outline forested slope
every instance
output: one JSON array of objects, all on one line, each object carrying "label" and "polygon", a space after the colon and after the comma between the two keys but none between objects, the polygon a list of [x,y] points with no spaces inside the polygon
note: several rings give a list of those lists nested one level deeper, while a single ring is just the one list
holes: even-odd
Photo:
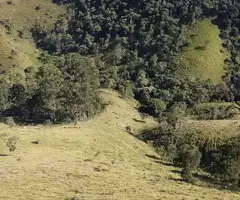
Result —
[{"label": "forested slope", "polygon": [[[30,113],[24,117],[32,120],[43,121],[49,119],[54,122],[59,121],[80,120],[91,116],[98,112],[101,107],[95,92],[99,87],[112,88],[121,92],[124,97],[134,97],[140,101],[142,105],[141,110],[155,116],[159,116],[164,112],[172,110],[174,105],[184,110],[194,108],[198,103],[219,102],[230,102],[238,99],[239,93],[239,61],[238,49],[239,45],[239,4],[235,1],[206,1],[202,0],[196,1],[160,1],[154,0],[148,1],[142,0],[137,2],[123,1],[89,1],[54,1],[55,6],[62,4],[69,7],[67,14],[60,16],[55,24],[47,26],[44,20],[36,23],[31,23],[31,32],[36,44],[42,51],[39,62],[46,66],[51,65],[57,67],[48,73],[57,73],[61,80],[65,80],[66,84],[42,81],[47,85],[41,85],[39,73],[31,70],[24,71],[27,73],[31,72],[32,77],[37,84],[35,88],[29,88],[23,83],[28,81],[25,74],[22,75],[22,85],[13,86],[11,82],[4,83],[10,91],[2,91],[2,96],[9,96],[1,107],[8,110],[7,115],[11,113],[22,117],[24,112]],[[91,82],[92,76],[88,69],[84,69],[85,74],[89,74],[89,78],[82,74],[76,74],[78,78],[72,76],[76,71],[76,60],[71,64],[71,58],[75,58],[74,53],[81,54],[83,60],[87,60],[96,71],[94,76],[95,83]],[[21,87],[25,99],[20,103],[14,103],[17,94],[11,94],[15,87]],[[46,91],[40,87],[48,87],[48,83],[53,88],[64,88],[60,92]],[[41,12],[45,7],[39,3],[34,12]],[[75,88],[76,94],[69,94],[65,88]],[[67,107],[65,103],[70,98],[75,100]],[[79,80],[85,80],[85,85],[74,84]],[[26,106],[30,104],[38,105],[37,108]],[[84,95],[88,100],[79,98]],[[36,112],[46,114],[38,116]],[[80,107],[87,108],[82,112]],[[69,67],[65,66],[68,59]],[[193,38],[195,34],[200,34],[194,38]],[[46,17],[50,13],[45,13]],[[79,69],[84,67],[84,63]],[[40,91],[45,91],[45,95]]]},{"label": "forested slope", "polygon": [[[139,105],[134,106],[145,116],[150,113],[160,124],[158,128],[142,134],[138,137],[154,145],[162,157],[183,168],[181,175],[184,180],[197,185],[195,178],[201,182],[201,186],[214,186],[237,189],[240,182],[240,172],[239,168],[240,158],[240,140],[238,134],[238,121],[240,110],[239,102],[240,98],[240,3],[235,0],[145,0],[134,1],[126,0],[48,0],[44,1],[24,0],[19,1],[9,0],[0,0],[0,121],[12,127],[16,125],[57,124],[79,123],[91,118],[88,122],[82,123],[83,131],[89,131],[78,143],[73,140],[79,136],[77,131],[70,131],[70,135],[58,135],[54,138],[55,131],[62,131],[60,126],[41,127],[39,131],[46,130],[42,137],[45,146],[40,152],[43,157],[52,150],[56,153],[48,160],[47,164],[59,156],[67,149],[76,152],[71,145],[76,145],[78,150],[83,142],[87,142],[83,149],[88,157],[97,139],[99,139],[97,150],[108,148],[105,143],[114,148],[121,146],[118,150],[124,151],[127,159],[139,155],[129,167],[140,171],[141,181],[147,180],[151,192],[157,189],[151,183],[159,174],[149,175],[160,166],[150,162],[143,154],[150,150],[147,146],[133,137],[134,133],[128,123],[144,128],[149,122],[134,117],[141,115],[134,109],[134,115],[128,115],[127,108],[131,111],[132,107],[126,106],[124,102],[132,98],[139,100]],[[177,185],[173,173],[166,173],[168,175],[156,180],[166,181],[164,186],[167,193],[164,197],[174,198],[179,195],[179,175],[177,175]],[[120,94],[113,99],[117,102],[122,98],[117,110],[105,115],[110,102],[103,101],[101,88],[117,90]],[[15,136],[11,130],[22,131],[22,127],[10,128],[3,126],[3,130]],[[34,155],[30,153],[30,160],[34,164],[29,173],[33,173],[37,164]],[[14,151],[16,137],[7,142],[7,146]],[[57,145],[44,139],[49,130],[51,141],[61,140]],[[131,150],[136,143],[137,150],[131,156],[124,147]],[[188,196],[190,185],[184,185],[185,189],[184,198]],[[141,198],[149,196],[146,189],[139,193]],[[195,174],[197,167],[201,168],[206,174]],[[137,185],[133,184],[131,198],[135,195]],[[119,187],[118,195],[125,193],[126,188]],[[11,185],[15,177],[11,177],[4,189]],[[175,189],[170,189],[169,182],[166,178],[171,179]],[[56,174],[50,170],[52,180],[56,181]],[[22,162],[22,167],[27,171],[28,162]],[[161,193],[153,193],[154,198],[163,197]],[[145,167],[139,168],[141,159],[144,159]],[[207,189],[206,191],[215,191],[216,200],[221,192]],[[11,166],[20,159],[12,160],[8,157]],[[92,169],[98,172],[103,169],[98,166]],[[89,178],[88,173],[86,177],[84,184],[88,184]],[[231,198],[237,198],[237,194],[231,192]],[[35,128],[29,126],[30,136]],[[194,198],[202,198],[203,191],[200,196],[194,194]],[[138,184],[139,178],[134,175],[134,179]],[[119,143],[119,135],[125,139]],[[88,136],[92,139],[93,143],[88,143]],[[28,180],[35,186],[37,181]],[[149,177],[145,179],[144,169]],[[116,183],[110,178],[109,184]],[[110,194],[117,191],[111,188]],[[74,156],[68,160],[73,163]],[[55,192],[60,194],[56,185]],[[94,180],[100,180],[97,174]],[[76,129],[66,125],[68,129]],[[30,144],[38,144],[37,140]],[[201,179],[207,179],[202,184]],[[114,132],[116,138],[111,137]],[[78,158],[85,159],[84,155]],[[111,156],[117,151],[113,150]],[[219,129],[215,128],[220,123]],[[98,128],[101,133],[99,138]],[[203,120],[215,120],[210,122]],[[9,166],[7,162],[5,169]],[[156,123],[151,121],[151,125]],[[124,127],[127,132],[123,132]]]}]

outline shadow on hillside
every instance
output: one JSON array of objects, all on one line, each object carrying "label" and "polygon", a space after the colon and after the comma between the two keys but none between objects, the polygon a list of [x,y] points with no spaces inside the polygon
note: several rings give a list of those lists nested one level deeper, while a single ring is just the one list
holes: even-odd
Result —
[{"label": "shadow on hillside", "polygon": [[148,158],[155,159],[152,161],[158,164],[160,164],[165,166],[176,167],[181,167],[179,165],[175,164],[171,163],[173,162],[164,161],[158,157],[154,155],[146,154],[145,154]]},{"label": "shadow on hillside", "polygon": [[176,165],[174,165],[174,164],[170,162],[160,161],[153,161],[156,163],[163,165],[172,167],[176,167]]},{"label": "shadow on hillside", "polygon": [[[196,185],[200,187],[216,189],[221,190],[228,190],[232,192],[236,192],[236,193],[240,192],[240,188],[237,186],[233,185],[229,183],[225,183],[218,181],[213,177],[209,175],[205,174],[202,174],[198,172],[194,173],[193,176],[197,183]],[[170,162],[164,161],[160,158],[154,155],[149,154],[145,154],[146,157],[153,159],[153,162],[166,166],[173,167],[180,167]],[[169,178],[170,180],[178,182],[184,182],[186,181],[182,178],[181,177],[182,170],[180,169],[173,169],[169,171],[180,176],[179,178]]]},{"label": "shadow on hillside", "polygon": [[[221,190],[228,190],[232,192],[238,193],[240,192],[240,188],[238,186],[230,184],[231,183],[224,183],[216,180],[215,178],[205,174],[201,174],[197,172],[198,173],[194,173],[193,176],[195,179],[197,183],[193,185],[196,185],[200,187],[216,189],[223,191]],[[183,178],[175,178],[170,178],[170,180],[178,182],[185,182]],[[173,173],[180,175],[180,177],[181,177],[181,170],[169,170]]]},{"label": "shadow on hillside", "polygon": [[146,121],[134,118],[132,118],[135,122],[142,123],[146,123]]},{"label": "shadow on hillside", "polygon": [[5,157],[9,155],[7,154],[1,154],[0,152],[0,157]]},{"label": "shadow on hillside", "polygon": [[145,130],[137,136],[137,138],[147,143],[149,142],[153,142],[158,140],[159,138],[160,137],[158,128],[155,129]]},{"label": "shadow on hillside", "polygon": [[240,192],[240,188],[238,186],[228,183],[221,182],[216,180],[212,177],[208,175],[203,174],[199,174],[197,173],[193,175],[195,176],[194,177],[203,182],[204,184],[199,186],[201,186],[211,188],[215,188],[219,190],[230,190],[232,192],[236,192],[236,193]]},{"label": "shadow on hillside", "polygon": [[[235,193],[239,193],[240,191],[240,187],[229,183],[225,183],[217,180],[216,179],[215,177],[197,172],[193,174],[194,179],[195,177],[196,182],[194,185],[205,188],[209,188],[221,190],[228,190]],[[147,154],[144,155],[152,159],[152,162],[162,165],[170,167],[174,167],[177,169],[169,169],[169,171],[175,174],[178,174],[179,178],[169,178],[170,180],[178,182],[185,182],[185,181],[181,176],[182,171],[181,168],[180,164],[178,165],[171,162],[164,161],[159,157],[155,155]],[[159,130],[157,129],[151,129],[153,130],[149,130],[142,132],[139,136],[138,134],[137,138],[147,143],[152,142],[153,142],[160,139]]]},{"label": "shadow on hillside", "polygon": [[146,157],[147,155],[147,157],[152,159],[161,160],[160,158],[155,155],[145,154]]}]

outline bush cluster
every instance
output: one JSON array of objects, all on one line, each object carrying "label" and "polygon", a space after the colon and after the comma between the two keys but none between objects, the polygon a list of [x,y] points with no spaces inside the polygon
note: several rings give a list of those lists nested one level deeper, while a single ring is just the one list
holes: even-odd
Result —
[{"label": "bush cluster", "polygon": [[[59,121],[82,120],[95,114],[99,107],[99,99],[96,94],[99,86],[116,89],[125,97],[134,97],[142,103],[142,111],[159,117],[164,111],[168,111],[176,103],[185,105],[189,108],[193,108],[197,104],[213,102],[227,102],[240,100],[240,80],[239,65],[240,61],[239,46],[239,18],[240,4],[233,0],[217,0],[213,1],[205,0],[182,0],[178,1],[168,0],[163,1],[155,0],[141,0],[137,1],[121,0],[101,0],[97,1],[81,0],[53,0],[54,3],[71,5],[68,14],[61,16],[51,30],[47,30],[43,24],[36,24],[32,29],[32,34],[37,46],[47,54],[52,56],[41,56],[41,62],[45,64],[36,72],[29,68],[25,71],[26,79],[23,83],[14,84],[9,80],[0,79],[0,111],[8,110],[7,115],[28,115],[27,119],[43,121],[50,119],[54,122]],[[214,85],[210,81],[190,80],[179,75],[176,70],[179,66],[173,62],[175,56],[183,51],[190,43],[182,36],[187,27],[199,20],[208,17],[214,17],[213,23],[217,24],[221,30],[221,37],[223,41],[223,45],[231,54],[231,58],[226,61],[229,67],[228,72],[219,85]],[[222,109],[207,108],[207,114],[202,118],[228,118],[235,114],[237,110],[232,110],[228,113],[223,113]],[[205,51],[201,46],[199,51]],[[203,111],[199,111],[201,116]]]},{"label": "bush cluster", "polygon": [[205,104],[200,104],[196,105],[194,110],[196,115],[200,118],[199,119],[211,120],[224,119],[232,119],[236,118],[239,114],[239,108],[240,108],[237,104],[233,103],[203,103]]},{"label": "bush cluster", "polygon": [[[175,103],[182,103],[192,108],[195,104],[211,102],[216,100],[224,101],[228,101],[232,100],[237,92],[232,93],[237,83],[238,79],[236,73],[230,73],[224,78],[225,84],[214,85],[209,82],[203,82],[199,80],[192,81],[178,75],[176,72],[177,65],[172,62],[174,56],[181,51],[188,45],[188,41],[183,37],[183,33],[186,27],[205,17],[216,17],[214,23],[218,24],[222,32],[223,43],[226,48],[232,36],[228,30],[234,30],[236,40],[238,33],[238,20],[239,4],[232,0],[200,1],[187,0],[185,1],[176,1],[168,0],[164,1],[154,0],[141,0],[134,2],[127,0],[115,0],[111,2],[107,0],[93,1],[79,1],[57,0],[54,3],[59,3],[70,4],[71,10],[71,14],[67,16],[62,16],[51,31],[45,29],[40,23],[33,27],[32,32],[38,47],[46,51],[50,54],[60,56],[63,54],[74,52],[83,55],[90,55],[98,60],[98,68],[100,72],[100,83],[102,87],[109,87],[119,90],[124,97],[135,97],[141,102],[143,111],[156,116],[160,115],[162,111],[166,111]],[[236,71],[235,67],[228,70],[231,70]],[[235,10],[233,15],[231,9]]]},{"label": "bush cluster", "polygon": [[219,182],[224,184],[229,183],[236,186],[240,186],[240,170],[239,166],[240,162],[240,137],[238,136],[232,138],[228,137],[224,138],[219,135],[212,136],[206,135],[202,132],[196,129],[183,121],[178,124],[179,125],[174,127],[170,124],[164,123],[158,128],[147,132],[142,135],[142,139],[146,141],[153,140],[153,144],[156,149],[160,149],[165,151],[166,159],[183,168],[182,173],[182,178],[188,182],[194,183],[194,178],[193,173],[199,168],[211,174],[212,178]]},{"label": "bush cluster", "polygon": [[[17,83],[10,84],[10,83],[3,79],[2,81],[5,87],[1,87],[0,92],[1,99],[0,102],[0,109],[2,109],[2,115],[18,117],[24,121],[39,122],[43,123],[48,121],[53,123],[60,122],[64,122],[84,120],[95,115],[101,108],[101,103],[98,90],[100,86],[99,79],[99,71],[94,60],[94,59],[82,56],[75,53],[70,53],[54,59],[48,56],[42,58],[46,64],[45,64],[38,68],[32,67],[25,68],[25,84]],[[9,120],[12,118],[7,118],[7,123],[10,125],[14,124]]]}]

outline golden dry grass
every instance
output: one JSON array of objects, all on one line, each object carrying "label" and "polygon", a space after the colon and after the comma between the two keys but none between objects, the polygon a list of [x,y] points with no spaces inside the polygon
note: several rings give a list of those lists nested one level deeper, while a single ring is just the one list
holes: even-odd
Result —
[{"label": "golden dry grass", "polygon": [[[0,0],[0,19],[3,20],[9,20],[9,23],[12,24],[13,29],[16,30],[28,29],[30,28],[37,22],[44,24],[46,27],[51,28],[51,27],[58,18],[60,14],[64,14],[66,11],[64,7],[59,5],[53,4],[51,0],[12,0],[14,4],[9,4],[8,5],[7,0]],[[36,6],[40,6],[40,10],[36,10]]]},{"label": "golden dry grass", "polygon": [[[50,29],[59,17],[60,15],[65,13],[67,11],[64,7],[53,4],[50,0],[13,0],[13,4],[8,4],[6,0],[0,0],[0,71],[6,71],[10,77],[12,77],[13,81],[18,81],[22,77],[16,77],[16,74],[23,75],[22,69],[23,69],[29,66],[38,66],[39,64],[37,60],[39,53],[31,37],[30,29],[37,23],[43,24],[46,28]],[[19,37],[19,31],[23,31],[23,36]],[[40,5],[41,9],[37,11],[35,8]],[[6,29],[6,23],[10,28],[10,30]]]},{"label": "golden dry grass", "polygon": [[203,137],[208,136],[215,136],[220,138],[225,139],[236,136],[240,135],[240,121],[238,120],[187,120],[187,122],[188,126],[200,131],[203,136]]},{"label": "golden dry grass", "polygon": [[[164,165],[154,162],[154,160],[146,156],[146,154],[155,155],[153,149],[146,144],[124,131],[125,127],[130,126],[138,130],[154,127],[158,124],[151,118],[147,118],[145,123],[136,122],[132,118],[141,119],[140,115],[134,107],[137,106],[137,102],[121,99],[116,92],[108,91],[103,91],[102,95],[109,104],[104,112],[89,121],[81,123],[76,126],[71,125],[50,127],[40,126],[31,126],[10,128],[4,125],[0,125],[0,132],[2,148],[0,153],[9,153],[7,157],[0,157],[0,199],[15,200],[37,200],[49,200],[64,199],[67,197],[79,197],[86,200],[122,200],[126,199],[135,200],[143,200],[147,199],[156,200],[174,200],[178,199],[193,200],[198,199],[221,200],[219,199],[233,200],[240,199],[240,194],[218,189],[196,186],[182,182],[179,175],[172,170],[179,170],[174,167]],[[10,153],[3,145],[8,137],[15,136],[19,137],[17,149],[14,153]],[[32,144],[31,141],[39,141],[39,144]]]},{"label": "golden dry grass", "polygon": [[22,39],[14,40],[12,36],[7,34],[3,28],[0,28],[0,68],[3,69],[9,73],[8,75],[12,74],[13,77],[14,73],[16,75],[19,71],[21,74],[21,69],[23,69],[29,66],[33,66],[38,63],[37,62],[37,51],[33,43],[26,39]]}]

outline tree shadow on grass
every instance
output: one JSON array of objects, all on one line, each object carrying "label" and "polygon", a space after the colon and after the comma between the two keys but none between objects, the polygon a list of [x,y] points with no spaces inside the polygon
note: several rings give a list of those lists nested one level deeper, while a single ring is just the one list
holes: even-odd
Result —
[{"label": "tree shadow on grass", "polygon": [[1,154],[0,152],[0,157],[5,157],[10,155],[7,154]]},{"label": "tree shadow on grass", "polygon": [[166,166],[173,167],[177,167],[177,166],[170,162],[160,161],[162,160],[158,161],[153,161],[156,163]]},{"label": "tree shadow on grass", "polygon": [[220,190],[230,190],[231,192],[238,193],[240,192],[240,190],[239,186],[224,182],[217,181],[215,178],[209,175],[196,173],[195,175],[194,173],[194,177],[201,181],[201,182],[205,184],[199,186],[202,186],[210,188],[214,188]]},{"label": "tree shadow on grass", "polygon": [[[240,188],[238,186],[230,184],[231,183],[226,183],[218,181],[213,177],[207,174],[204,174],[197,172],[193,174],[193,176],[195,179],[196,183],[192,185],[194,185],[205,188],[217,189],[222,191],[223,190],[228,190],[235,193],[239,193],[240,192]],[[170,180],[178,182],[184,182],[186,181],[182,178],[170,178]],[[181,176],[181,170],[169,170],[173,173],[177,174]]]},{"label": "tree shadow on grass", "polygon": [[165,161],[158,157],[154,155],[146,154],[145,154],[148,158],[155,159],[152,161],[158,164],[165,165],[163,166],[176,167],[182,167],[180,165],[172,163],[172,162]]},{"label": "tree shadow on grass", "polygon": [[147,154],[144,155],[147,156],[149,158],[157,160],[162,160],[160,158],[155,155]]},{"label": "tree shadow on grass", "polygon": [[[227,183],[225,183],[218,181],[213,177],[207,174],[204,174],[197,172],[193,174],[194,179],[195,177],[196,183],[193,185],[196,185],[200,187],[207,188],[217,189],[222,191],[223,190],[228,190],[235,193],[239,193],[240,192],[240,188],[237,186]],[[179,165],[177,165],[171,162],[164,161],[162,160],[158,157],[154,155],[146,154],[145,154],[147,157],[153,159],[153,162],[163,165],[171,167],[182,167]],[[181,177],[182,170],[180,169],[173,169],[169,171],[180,176],[179,178],[172,178],[174,177],[169,178],[170,180],[178,182],[184,182],[186,181],[182,178]]]}]

